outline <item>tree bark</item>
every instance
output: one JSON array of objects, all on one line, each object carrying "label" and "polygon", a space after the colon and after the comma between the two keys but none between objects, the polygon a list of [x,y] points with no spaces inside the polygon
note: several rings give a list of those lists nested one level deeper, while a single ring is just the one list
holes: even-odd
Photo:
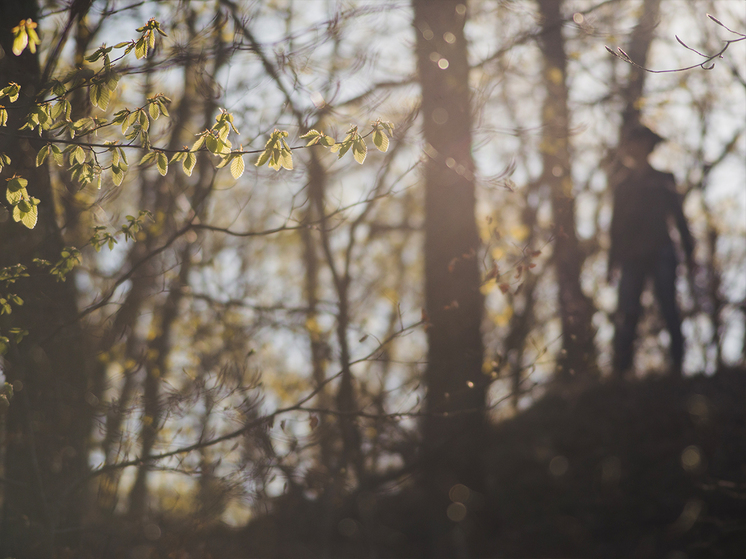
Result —
[{"label": "tree bark", "polygon": [[[626,50],[631,59],[639,65],[646,66],[648,54],[654,37],[654,32],[659,23],[661,0],[644,0],[642,14],[630,37]],[[621,93],[625,106],[623,113],[623,120],[620,132],[620,140],[624,140],[628,134],[639,122],[641,111],[641,102],[647,72],[635,66],[629,65],[629,74],[627,82]]]},{"label": "tree bark", "polygon": [[8,287],[25,301],[2,320],[3,335],[12,327],[24,328],[30,333],[6,355],[3,370],[7,380],[15,384],[17,391],[6,416],[6,482],[0,533],[0,556],[50,557],[56,544],[74,546],[77,540],[85,495],[83,489],[69,490],[87,471],[87,445],[90,423],[89,407],[85,400],[88,378],[84,356],[85,344],[80,324],[69,322],[77,316],[76,291],[72,281],[60,282],[32,263],[35,257],[54,262],[59,261],[63,243],[55,217],[55,204],[47,166],[35,167],[35,156],[43,141],[20,139],[18,129],[40,89],[41,75],[38,56],[27,49],[19,56],[12,54],[13,28],[23,19],[38,19],[37,3],[32,0],[8,0],[0,4],[0,41],[4,54],[0,62],[0,88],[13,81],[22,87],[19,101],[8,107],[9,122],[0,134],[0,151],[11,158],[12,164],[1,172],[4,179],[17,175],[27,178],[29,194],[40,200],[38,221],[33,231],[9,219],[0,225],[0,268],[23,263],[31,275]]},{"label": "tree bark", "polygon": [[465,2],[456,0],[413,0],[417,60],[422,96],[421,110],[426,158],[424,166],[425,213],[425,313],[428,342],[426,414],[423,420],[423,473],[431,517],[428,544],[431,557],[451,556],[460,546],[452,524],[447,518],[448,492],[457,482],[476,490],[482,485],[481,446],[485,427],[484,420],[485,400],[488,378],[482,371],[484,349],[480,330],[483,313],[483,297],[480,291],[479,251],[480,242],[475,219],[475,188],[474,165],[471,153],[471,115],[467,46],[464,34],[466,15]]}]

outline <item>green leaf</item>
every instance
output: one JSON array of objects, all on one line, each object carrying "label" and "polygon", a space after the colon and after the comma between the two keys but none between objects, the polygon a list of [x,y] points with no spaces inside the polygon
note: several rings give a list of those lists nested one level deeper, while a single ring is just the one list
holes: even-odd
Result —
[{"label": "green leaf", "polygon": [[34,228],[37,222],[38,218],[38,210],[36,206],[33,206],[30,210],[23,215],[21,221],[27,228],[32,229]]},{"label": "green leaf", "polygon": [[190,150],[191,152],[195,152],[199,150],[202,147],[205,142],[205,135],[200,135],[193,145],[191,149]]},{"label": "green leaf", "polygon": [[137,110],[133,112],[129,112],[124,120],[122,124],[122,133],[125,133],[128,128],[134,125],[138,118]]},{"label": "green leaf", "polygon": [[38,214],[38,210],[36,206],[30,206],[29,211],[24,211],[20,208],[20,204],[14,207],[13,212],[13,217],[14,221],[19,222],[19,221],[29,229],[33,229],[37,222]]},{"label": "green leaf", "polygon": [[50,148],[50,144],[45,144],[39,151],[36,158],[36,166],[38,167],[42,165],[46,159],[48,155]]},{"label": "green leaf", "polygon": [[139,163],[141,165],[143,165],[147,163],[156,158],[156,153],[154,152],[147,152],[141,159]]},{"label": "green leaf", "polygon": [[340,145],[338,157],[341,159],[353,145],[353,142],[349,140],[345,140],[341,145],[339,144],[334,144],[336,145]]},{"label": "green leaf", "polygon": [[267,149],[265,149],[260,155],[256,163],[255,164],[256,167],[260,167],[262,166],[269,161],[271,154],[271,150]]},{"label": "green leaf", "polygon": [[93,63],[99,60],[103,55],[103,51],[100,47],[92,54],[84,58],[87,60],[87,61]]},{"label": "green leaf", "polygon": [[9,179],[7,184],[6,197],[9,203],[15,205],[28,196],[26,189],[28,182],[26,179],[19,177],[14,177]]},{"label": "green leaf", "polygon": [[145,131],[149,131],[149,120],[147,115],[145,111],[141,109],[137,111],[140,127]]},{"label": "green leaf", "polygon": [[14,35],[14,39],[12,48],[12,52],[18,57],[25,49],[28,44],[28,35],[26,30],[25,25],[19,25],[13,29]]},{"label": "green leaf", "polygon": [[196,157],[194,153],[190,151],[186,156],[184,160],[182,165],[184,173],[188,176],[191,176],[194,168],[196,164]]},{"label": "green leaf", "polygon": [[7,110],[4,108],[0,108],[0,126],[4,127],[7,126],[8,116]]},{"label": "green leaf", "polygon": [[64,165],[64,155],[62,151],[57,146],[53,144],[51,148],[52,155],[55,162],[58,166]]},{"label": "green leaf", "polygon": [[42,44],[35,30],[37,24],[28,19],[27,22],[27,32],[29,39],[29,49],[32,54],[36,52],[37,45]]},{"label": "green leaf", "polygon": [[359,135],[353,143],[352,149],[354,158],[359,164],[363,164],[366,158],[367,152],[367,147],[364,140]]},{"label": "green leaf", "polygon": [[98,100],[98,107],[103,110],[106,110],[110,101],[110,92],[106,85],[101,85]]},{"label": "green leaf", "polygon": [[94,84],[89,87],[89,95],[90,101],[92,105],[97,106],[98,104],[98,98],[100,87],[98,84]]},{"label": "green leaf", "polygon": [[112,71],[108,76],[106,83],[106,86],[109,90],[111,92],[115,91],[118,85],[120,79],[120,75]]},{"label": "green leaf", "polygon": [[147,45],[143,36],[137,42],[135,46],[135,55],[138,60],[144,58],[147,54]]},{"label": "green leaf", "polygon": [[112,177],[113,181],[116,186],[120,186],[123,182],[124,174],[123,170],[117,165],[112,165],[111,169],[112,173]]},{"label": "green leaf", "polygon": [[12,104],[18,99],[21,87],[17,84],[12,81],[9,85],[0,90],[0,99],[7,96]]},{"label": "green leaf", "polygon": [[245,164],[242,156],[240,155],[234,157],[231,163],[230,168],[230,172],[234,179],[241,177],[244,172],[245,168]]},{"label": "green leaf", "polygon": [[375,130],[373,134],[373,142],[377,149],[382,152],[387,152],[389,145],[389,138],[385,133],[380,130]]},{"label": "green leaf", "polygon": [[211,134],[206,136],[205,143],[208,150],[212,153],[216,155],[220,153],[221,148],[220,143],[216,137]]},{"label": "green leaf", "polygon": [[75,163],[82,164],[85,160],[85,151],[81,146],[77,146],[72,152],[70,156],[70,162]]},{"label": "green leaf", "polygon": [[172,101],[168,98],[164,96],[160,96],[157,100],[159,110],[164,116],[169,117],[170,115],[167,108],[167,104],[171,102]]},{"label": "green leaf", "polygon": [[310,139],[306,145],[307,147],[312,146],[317,144],[323,136],[323,134],[319,132],[314,129],[310,129],[305,135],[300,136],[300,139]]},{"label": "green leaf", "polygon": [[153,102],[151,102],[148,107],[149,113],[151,117],[153,120],[157,120],[160,115],[159,107],[157,103]]},{"label": "green leaf", "polygon": [[65,100],[59,100],[54,106],[51,113],[52,118],[56,120],[63,114],[65,108],[64,101]]},{"label": "green leaf", "polygon": [[280,155],[279,160],[279,164],[283,167],[288,170],[292,170],[293,168],[292,153],[290,149],[282,149]]},{"label": "green leaf", "polygon": [[162,176],[166,175],[168,171],[168,159],[166,155],[162,152],[157,152],[156,160],[156,164],[159,172]]}]

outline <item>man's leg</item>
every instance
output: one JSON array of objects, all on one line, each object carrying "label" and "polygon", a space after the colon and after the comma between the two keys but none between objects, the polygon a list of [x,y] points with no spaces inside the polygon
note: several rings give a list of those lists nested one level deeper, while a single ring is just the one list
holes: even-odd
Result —
[{"label": "man's leg", "polygon": [[681,321],[676,298],[676,274],[677,260],[673,245],[668,245],[662,248],[655,266],[654,279],[656,296],[671,339],[670,348],[673,371],[679,377],[682,373],[682,366],[684,347],[684,342],[681,329]]},{"label": "man's leg", "polygon": [[618,302],[615,324],[613,368],[614,375],[621,378],[633,365],[633,345],[636,333],[636,329],[641,313],[640,297],[644,286],[646,267],[643,262],[636,261],[623,265],[618,295]]}]

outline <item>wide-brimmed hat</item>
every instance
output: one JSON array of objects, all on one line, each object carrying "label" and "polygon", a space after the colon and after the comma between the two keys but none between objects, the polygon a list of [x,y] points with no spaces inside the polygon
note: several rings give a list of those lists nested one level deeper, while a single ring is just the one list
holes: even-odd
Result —
[{"label": "wide-brimmed hat", "polygon": [[651,141],[655,145],[666,140],[665,138],[656,133],[646,126],[638,124],[633,128],[631,129],[627,136],[626,141],[629,142],[633,142],[646,140]]}]

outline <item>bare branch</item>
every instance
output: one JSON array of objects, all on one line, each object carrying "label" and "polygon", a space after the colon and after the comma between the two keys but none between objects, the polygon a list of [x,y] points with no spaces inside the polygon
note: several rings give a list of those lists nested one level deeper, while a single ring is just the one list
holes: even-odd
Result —
[{"label": "bare branch", "polygon": [[[676,40],[685,48],[706,59],[700,63],[685,67],[662,70],[654,70],[635,63],[620,47],[617,47],[617,52],[605,45],[606,50],[614,56],[644,71],[657,74],[682,72],[698,68],[706,70],[712,70],[715,65],[713,61],[717,59],[722,59],[724,54],[732,43],[740,42],[746,39],[746,34],[737,32],[729,28],[711,15],[707,13],[707,17],[727,30],[732,33],[740,37],[737,39],[726,40],[722,49],[713,55],[704,54],[686,45],[679,37],[675,35]],[[713,62],[708,66],[707,64]]]}]

